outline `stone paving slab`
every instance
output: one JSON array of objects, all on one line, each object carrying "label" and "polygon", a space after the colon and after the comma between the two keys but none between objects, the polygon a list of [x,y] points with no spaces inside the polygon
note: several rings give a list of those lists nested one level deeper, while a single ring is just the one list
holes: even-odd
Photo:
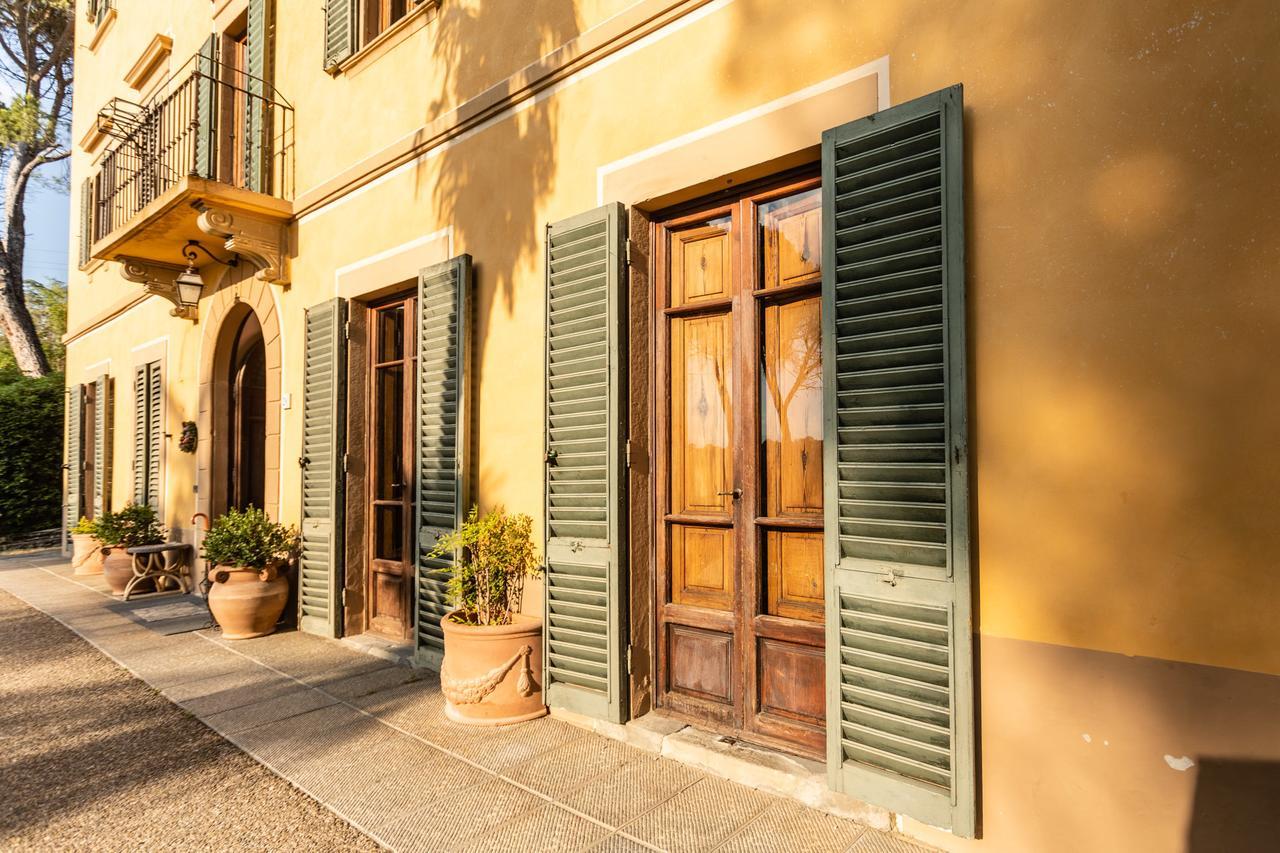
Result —
[{"label": "stone paving slab", "polygon": [[391,850],[641,851],[858,851],[862,853],[917,853],[925,849],[896,836],[740,785],[553,718],[502,728],[465,727],[447,720],[437,675],[360,653],[344,644],[290,631],[249,641],[228,641],[212,630],[163,637],[103,609],[110,596],[72,576],[58,555],[0,559],[0,586],[58,619],[244,751]]}]

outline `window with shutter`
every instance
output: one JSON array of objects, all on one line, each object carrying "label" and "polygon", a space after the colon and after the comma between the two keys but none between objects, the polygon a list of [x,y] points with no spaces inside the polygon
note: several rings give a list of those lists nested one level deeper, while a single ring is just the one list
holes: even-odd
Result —
[{"label": "window with shutter", "polygon": [[469,506],[466,472],[469,336],[469,298],[471,286],[471,257],[464,255],[421,270],[418,289],[417,476],[417,563],[415,648],[418,661],[438,667],[443,654],[443,637],[439,622],[448,611],[446,586],[454,560],[447,557],[428,557],[440,534],[457,528]]},{"label": "window with shutter", "polygon": [[217,150],[218,94],[220,88],[218,78],[222,72],[220,64],[220,35],[214,34],[208,37],[200,49],[196,62],[197,77],[195,87],[196,113],[194,169],[197,176],[207,179],[216,179]]},{"label": "window with shutter", "polygon": [[84,179],[80,190],[79,249],[78,264],[82,267],[88,264],[91,258],[93,235],[92,219],[94,206],[93,201],[93,177]]},{"label": "window with shutter", "polygon": [[133,490],[132,503],[141,504],[146,502],[147,493],[148,447],[147,433],[148,415],[148,398],[147,365],[135,365],[133,386],[134,398],[133,439]]},{"label": "window with shutter", "polygon": [[546,241],[547,312],[546,351],[546,404],[545,677],[547,704],[619,723],[624,719],[624,642],[621,610],[625,595],[625,522],[623,475],[625,360],[624,236],[625,210],[617,203],[548,226]]},{"label": "window with shutter", "polygon": [[274,24],[273,16],[274,4],[271,0],[249,0],[247,15],[248,24],[246,97],[245,108],[245,143],[244,148],[246,188],[258,192],[270,192],[270,153],[271,129],[268,125],[271,116],[266,106],[269,95],[266,81],[271,80]]},{"label": "window with shutter", "polygon": [[96,380],[94,390],[93,503],[95,519],[110,509],[113,421],[113,382],[105,373]]},{"label": "window with shutter", "polygon": [[825,132],[822,145],[824,254],[823,275],[827,616],[829,767],[834,788],[969,837],[975,830],[975,778],[967,470],[962,124],[962,92],[958,86]]},{"label": "window with shutter", "polygon": [[345,432],[346,302],[339,297],[311,307],[306,311],[304,364],[301,523],[301,552],[299,578],[299,607],[301,629],[329,637],[338,635],[336,591],[342,588],[338,557],[342,553]]},{"label": "window with shutter", "polygon": [[325,0],[325,29],[324,66],[326,70],[332,70],[355,51],[357,32],[357,0]]},{"label": "window with shutter", "polygon": [[160,361],[154,361],[146,364],[147,376],[147,456],[146,479],[146,503],[159,511],[163,497],[162,467],[163,439],[164,435],[163,422],[163,392],[162,365]]},{"label": "window with shutter", "polygon": [[70,531],[78,521],[82,514],[83,474],[83,453],[82,420],[85,392],[84,385],[76,384],[68,387],[67,394],[66,437],[67,443],[65,471],[66,475],[64,510],[64,552],[70,545]]}]

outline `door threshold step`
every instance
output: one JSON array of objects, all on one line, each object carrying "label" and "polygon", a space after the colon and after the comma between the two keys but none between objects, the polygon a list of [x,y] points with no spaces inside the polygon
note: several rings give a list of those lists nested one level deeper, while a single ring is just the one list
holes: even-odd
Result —
[{"label": "door threshold step", "polygon": [[411,643],[397,642],[372,634],[366,633],[342,638],[340,642],[352,649],[369,655],[391,661],[402,666],[412,666],[413,648]]},{"label": "door threshold step", "polygon": [[806,806],[843,818],[851,819],[887,832],[893,828],[893,816],[888,810],[831,790],[828,786],[826,768],[821,763],[733,740],[653,712],[625,724],[610,723],[562,709],[552,708],[551,716],[571,724],[594,731],[637,748],[652,752],[740,784],[794,800]]}]

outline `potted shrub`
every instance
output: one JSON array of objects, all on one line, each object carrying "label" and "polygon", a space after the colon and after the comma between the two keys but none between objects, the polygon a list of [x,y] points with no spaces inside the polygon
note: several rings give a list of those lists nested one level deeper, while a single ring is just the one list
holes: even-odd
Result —
[{"label": "potted shrub", "polygon": [[213,582],[208,595],[208,605],[226,639],[245,639],[264,636],[273,632],[288,601],[290,586],[281,569],[297,552],[298,530],[271,521],[263,510],[250,507],[242,511],[233,509],[216,519],[203,539],[203,558],[214,566],[208,575]]},{"label": "potted shrub", "polygon": [[504,725],[546,715],[541,683],[542,620],[519,613],[525,578],[541,575],[531,534],[533,521],[527,514],[508,514],[501,506],[482,517],[474,506],[459,530],[440,536],[432,555],[456,554],[456,563],[447,593],[454,608],[442,621],[445,649],[440,681],[446,700],[446,714],[454,721],[475,725]]},{"label": "potted shrub", "polygon": [[94,575],[103,573],[103,560],[102,545],[95,535],[96,524],[85,517],[81,517],[78,522],[70,531],[72,542],[72,567],[75,575]]},{"label": "potted shrub", "polygon": [[113,593],[122,594],[133,575],[133,561],[126,549],[139,546],[160,544],[165,541],[165,534],[156,517],[154,509],[148,505],[129,503],[116,512],[103,512],[93,523],[94,533],[102,546],[104,578]]}]

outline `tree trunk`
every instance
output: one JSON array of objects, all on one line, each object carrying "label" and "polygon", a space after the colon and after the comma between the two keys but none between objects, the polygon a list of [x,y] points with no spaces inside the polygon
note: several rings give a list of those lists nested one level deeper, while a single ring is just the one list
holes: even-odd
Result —
[{"label": "tree trunk", "polygon": [[0,255],[0,325],[9,343],[18,367],[24,375],[34,377],[46,376],[50,371],[50,366],[35,329],[34,322],[26,305],[22,271],[25,252],[25,194],[30,174],[30,166],[35,159],[27,146],[19,145],[10,160],[4,179],[5,217],[5,244]]}]

